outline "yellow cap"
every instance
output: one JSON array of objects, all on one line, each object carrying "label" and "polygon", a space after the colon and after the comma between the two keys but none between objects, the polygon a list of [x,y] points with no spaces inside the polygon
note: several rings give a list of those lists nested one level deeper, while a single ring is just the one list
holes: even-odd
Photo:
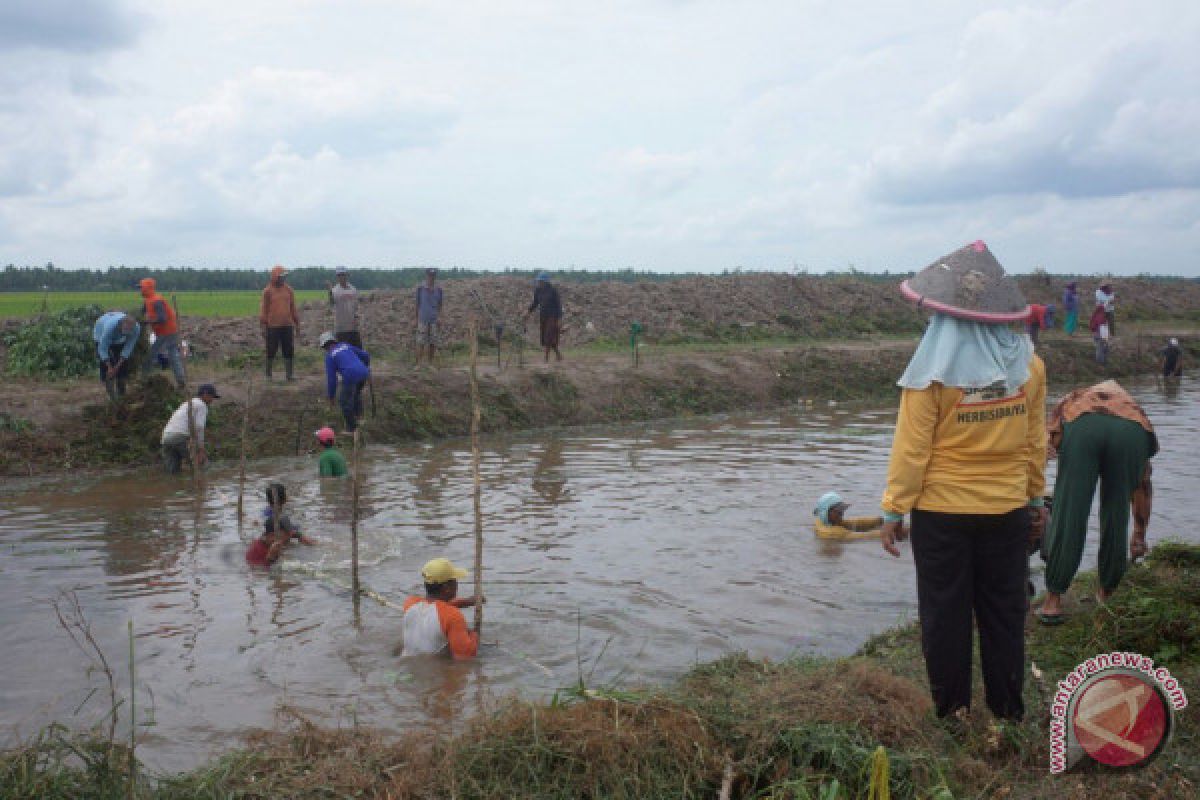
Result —
[{"label": "yellow cap", "polygon": [[457,566],[445,558],[436,558],[429,561],[422,567],[421,573],[426,583],[438,584],[467,577],[468,571]]}]

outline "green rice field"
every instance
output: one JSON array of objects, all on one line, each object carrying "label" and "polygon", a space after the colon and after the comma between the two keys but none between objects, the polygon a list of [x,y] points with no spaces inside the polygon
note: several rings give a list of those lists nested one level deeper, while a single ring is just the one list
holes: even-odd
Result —
[{"label": "green rice field", "polygon": [[[125,291],[63,292],[0,292],[0,319],[31,317],[43,311],[55,312],[71,307],[94,304],[110,310],[129,310],[141,307],[141,298],[136,290]],[[180,313],[185,316],[220,317],[257,315],[261,292],[256,290],[225,290],[221,291],[183,291],[175,293]],[[323,299],[326,292],[319,290],[296,290],[296,301],[298,305],[307,301]],[[173,294],[163,293],[169,302]]]}]

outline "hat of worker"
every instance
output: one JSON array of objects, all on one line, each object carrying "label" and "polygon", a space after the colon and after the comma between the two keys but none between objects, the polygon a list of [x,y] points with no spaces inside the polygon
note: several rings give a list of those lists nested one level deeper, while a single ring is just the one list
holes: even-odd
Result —
[{"label": "hat of worker", "polygon": [[838,493],[832,491],[826,493],[819,498],[817,505],[812,512],[826,525],[830,524],[829,516],[829,512],[839,506],[846,507],[847,505]]},{"label": "hat of worker", "polygon": [[421,568],[421,575],[425,582],[431,584],[439,584],[468,577],[468,571],[455,565],[449,560],[445,558],[436,558],[429,561]]},{"label": "hat of worker", "polygon": [[324,348],[329,344],[337,341],[334,335],[330,332],[326,331],[321,334],[319,338],[319,348]]},{"label": "hat of worker", "polygon": [[550,276],[548,272],[543,271],[543,272],[538,273],[535,279],[536,282],[550,282]]},{"label": "hat of worker", "polygon": [[1006,323],[1023,321],[1028,318],[1031,310],[1016,284],[1005,272],[1001,265],[982,240],[977,240],[937,260],[900,285],[901,293],[908,299],[916,302],[918,308],[941,313],[953,317],[987,323]]},{"label": "hat of worker", "polygon": [[438,272],[437,268],[433,267],[429,267],[425,269],[425,275],[436,275]]},{"label": "hat of worker", "polygon": [[1176,338],[1172,337],[1169,341],[1169,345],[1177,347],[1179,346],[1179,340]]},{"label": "hat of worker", "polygon": [[326,426],[321,428],[314,432],[316,439],[323,444],[332,444],[335,439],[335,431],[330,427]]},{"label": "hat of worker", "polygon": [[272,278],[282,277],[288,275],[288,270],[281,265],[275,265],[270,272]]},{"label": "hat of worker", "polygon": [[220,398],[220,395],[214,385],[210,383],[200,384],[197,390],[197,396],[201,396],[207,394],[215,398]]},{"label": "hat of worker", "polygon": [[348,268],[345,266],[337,266],[335,269],[335,275],[343,275],[348,274]]}]

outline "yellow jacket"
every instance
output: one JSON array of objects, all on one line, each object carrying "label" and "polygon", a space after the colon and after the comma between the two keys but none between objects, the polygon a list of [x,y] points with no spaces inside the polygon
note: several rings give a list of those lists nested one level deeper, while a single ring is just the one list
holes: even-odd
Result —
[{"label": "yellow jacket", "polygon": [[1031,359],[1029,380],[1014,394],[1006,397],[1003,387],[966,391],[934,383],[922,390],[903,390],[882,504],[884,511],[903,515],[914,509],[948,513],[1003,514],[1042,497],[1045,487],[1045,367],[1037,355]]}]

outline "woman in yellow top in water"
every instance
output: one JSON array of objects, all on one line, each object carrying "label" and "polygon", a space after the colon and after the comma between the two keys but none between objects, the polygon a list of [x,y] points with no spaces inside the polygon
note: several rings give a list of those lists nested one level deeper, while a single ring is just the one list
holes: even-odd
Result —
[{"label": "woman in yellow top in water", "polygon": [[822,495],[813,511],[815,519],[814,526],[818,538],[840,540],[874,538],[878,536],[878,532],[883,523],[883,518],[878,516],[853,518],[844,516],[848,505],[837,492],[828,492]]},{"label": "woman in yellow top in water", "polygon": [[937,714],[943,717],[970,708],[973,626],[978,626],[987,705],[998,718],[1020,719],[1024,712],[1021,694],[1025,668],[1024,625],[1027,603],[1027,541],[1044,524],[1043,503],[1045,451],[1045,371],[1027,336],[1011,328],[1029,315],[1023,296],[981,240],[944,257],[901,285],[902,293],[935,313],[899,384],[903,388],[882,504],[885,520],[880,536],[885,551],[898,557],[903,515],[910,514],[923,652]]}]

